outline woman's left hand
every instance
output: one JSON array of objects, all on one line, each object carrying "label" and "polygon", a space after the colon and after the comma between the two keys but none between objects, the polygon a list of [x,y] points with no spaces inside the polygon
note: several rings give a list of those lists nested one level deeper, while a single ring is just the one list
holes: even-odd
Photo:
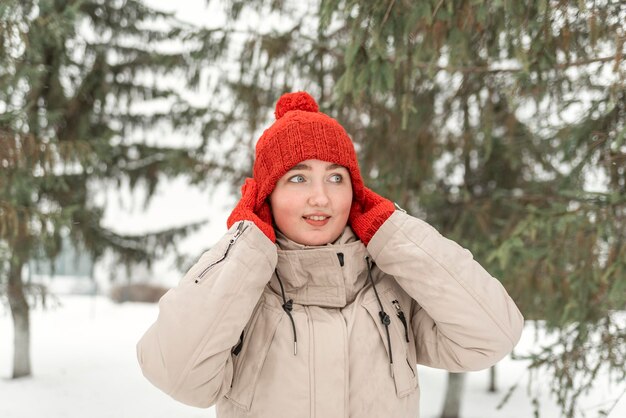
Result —
[{"label": "woman's left hand", "polygon": [[362,201],[353,201],[349,217],[349,222],[353,230],[363,243],[367,246],[370,240],[380,227],[391,215],[395,210],[395,206],[393,202],[377,194],[365,186]]}]

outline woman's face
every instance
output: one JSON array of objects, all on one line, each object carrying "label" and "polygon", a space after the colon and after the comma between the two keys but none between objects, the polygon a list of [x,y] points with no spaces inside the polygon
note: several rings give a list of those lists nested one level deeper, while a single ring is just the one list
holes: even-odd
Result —
[{"label": "woman's face", "polygon": [[345,167],[325,161],[311,159],[303,161],[295,166],[279,179],[269,198],[271,209],[276,226],[287,238],[304,245],[323,245],[334,241],[342,232],[347,224],[352,201],[352,187],[349,172]]}]

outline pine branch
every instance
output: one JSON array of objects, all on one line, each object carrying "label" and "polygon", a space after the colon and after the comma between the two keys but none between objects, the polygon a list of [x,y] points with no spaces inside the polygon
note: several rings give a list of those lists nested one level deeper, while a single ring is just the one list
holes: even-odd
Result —
[{"label": "pine branch", "polygon": [[144,263],[150,266],[152,261],[161,257],[169,250],[176,246],[180,239],[197,230],[208,222],[208,219],[162,230],[156,232],[144,233],[137,235],[121,234],[100,226],[89,223],[83,224],[79,217],[76,223],[83,231],[83,235],[87,234],[90,238],[85,246],[94,253],[100,256],[102,248],[108,248],[128,267],[133,264]]},{"label": "pine branch", "polygon": [[[416,62],[412,64],[417,68],[437,71],[441,71],[451,73],[474,74],[488,74],[511,73],[519,73],[529,71],[522,67],[500,68],[493,68],[493,66],[468,66],[462,67],[433,65],[432,63]],[[622,54],[617,54],[609,56],[585,59],[567,63],[557,64],[551,68],[546,70],[536,70],[538,71],[561,70],[597,63],[604,63],[613,61],[620,62],[616,61],[622,58]],[[390,63],[395,63],[395,58],[389,58]]]}]

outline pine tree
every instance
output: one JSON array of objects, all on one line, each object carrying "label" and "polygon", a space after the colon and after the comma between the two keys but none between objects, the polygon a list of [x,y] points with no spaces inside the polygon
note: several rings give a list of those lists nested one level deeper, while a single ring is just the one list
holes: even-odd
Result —
[{"label": "pine tree", "polygon": [[[318,3],[231,0],[227,2],[228,24],[206,31],[208,36],[239,37],[240,42],[225,42],[237,54],[239,71],[223,72],[220,94],[234,98],[236,105],[224,118],[236,121],[241,138],[256,138],[271,119],[271,107],[282,92],[306,88],[319,98],[322,110],[338,118],[356,142],[365,179],[371,187],[437,227],[445,235],[463,244],[510,291],[527,319],[540,320],[558,343],[537,349],[530,355],[531,371],[544,370],[552,376],[551,389],[561,405],[563,416],[574,417],[579,394],[592,385],[599,370],[609,369],[614,382],[625,382],[626,330],[612,313],[626,306],[626,253],[624,240],[626,204],[626,109],[624,52],[626,5],[618,1],[507,1],[463,0],[389,1],[322,0]],[[252,141],[239,141],[235,153],[251,155]],[[251,16],[263,17],[258,22],[247,23]]]},{"label": "pine tree", "polygon": [[[191,106],[183,93],[198,84],[203,67],[208,66],[207,57],[199,54],[193,40],[195,29],[178,21],[170,14],[152,10],[135,0],[102,1],[92,0],[7,0],[0,6],[0,292],[7,296],[14,323],[14,378],[31,375],[29,311],[39,290],[22,280],[24,267],[28,260],[41,253],[51,260],[61,251],[62,238],[66,237],[87,250],[93,260],[98,260],[108,251],[115,255],[121,264],[149,263],[167,251],[176,251],[176,242],[203,223],[198,222],[140,235],[119,233],[102,226],[103,207],[92,199],[98,188],[128,181],[133,191],[140,185],[147,190],[146,205],[161,180],[185,174],[192,184],[205,185],[231,171],[206,155],[213,130],[220,126],[214,121],[206,123],[205,109]],[[150,137],[168,129],[203,129],[201,145],[162,146],[149,144]]]}]

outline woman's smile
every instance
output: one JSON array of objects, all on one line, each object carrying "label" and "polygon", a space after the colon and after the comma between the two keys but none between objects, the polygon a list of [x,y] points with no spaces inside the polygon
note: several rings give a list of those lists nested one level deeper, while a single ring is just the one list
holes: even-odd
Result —
[{"label": "woman's smile", "polygon": [[327,214],[323,213],[311,213],[313,214],[308,214],[303,216],[303,219],[308,223],[313,226],[319,227],[323,226],[327,224],[331,218],[331,216]]}]

